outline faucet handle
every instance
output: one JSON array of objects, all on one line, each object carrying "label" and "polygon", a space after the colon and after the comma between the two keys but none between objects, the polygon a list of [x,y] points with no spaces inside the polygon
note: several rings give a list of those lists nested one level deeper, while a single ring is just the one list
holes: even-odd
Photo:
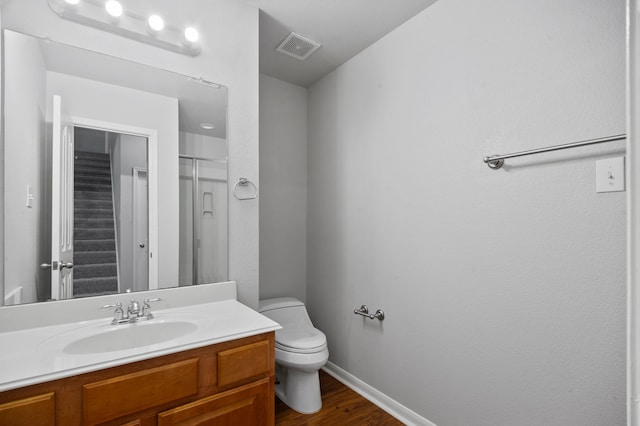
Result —
[{"label": "faucet handle", "polygon": [[163,299],[159,298],[154,298],[152,299],[145,299],[143,303],[143,307],[142,309],[141,316],[145,316],[148,320],[153,318],[153,313],[149,312],[151,308],[150,303],[160,301]]},{"label": "faucet handle", "polygon": [[114,311],[114,317],[111,324],[113,325],[118,324],[124,319],[124,311],[122,307],[122,303],[118,302],[115,304],[110,304],[99,307],[99,309],[108,309],[115,308]]},{"label": "faucet handle", "polygon": [[122,309],[122,303],[120,302],[115,303],[117,304],[109,304],[101,306],[97,309],[108,309],[115,308],[116,310],[121,309]]}]

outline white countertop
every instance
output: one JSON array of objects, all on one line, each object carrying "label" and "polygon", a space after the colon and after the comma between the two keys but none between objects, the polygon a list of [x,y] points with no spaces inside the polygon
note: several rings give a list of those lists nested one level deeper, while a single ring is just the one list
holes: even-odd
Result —
[{"label": "white countertop", "polygon": [[[109,319],[102,318],[86,321],[31,328],[0,333],[0,391],[4,391],[151,358],[195,348],[277,330],[282,327],[273,321],[235,300],[224,300],[208,303],[182,306],[168,309],[152,311],[156,318],[138,323],[112,326]],[[193,331],[168,341],[135,348],[88,354],[68,354],[63,351],[64,347],[81,337],[105,332],[124,327],[143,327],[147,324],[167,322],[182,319],[197,324]]]}]

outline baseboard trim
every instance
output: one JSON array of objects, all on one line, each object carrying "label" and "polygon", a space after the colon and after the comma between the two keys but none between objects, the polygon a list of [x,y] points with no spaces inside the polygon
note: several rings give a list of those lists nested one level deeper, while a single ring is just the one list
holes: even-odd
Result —
[{"label": "baseboard trim", "polygon": [[408,425],[438,426],[406,407],[364,382],[331,362],[327,362],[322,369],[330,375],[368,400],[400,421]]}]

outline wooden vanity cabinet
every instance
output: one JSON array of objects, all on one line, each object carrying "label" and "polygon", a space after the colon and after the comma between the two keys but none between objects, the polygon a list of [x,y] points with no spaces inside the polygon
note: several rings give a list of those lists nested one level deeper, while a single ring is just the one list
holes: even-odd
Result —
[{"label": "wooden vanity cabinet", "polygon": [[158,426],[181,425],[274,425],[274,401],[275,355],[274,332],[262,334],[168,355],[0,393],[0,426],[45,425],[71,426],[78,425]]}]

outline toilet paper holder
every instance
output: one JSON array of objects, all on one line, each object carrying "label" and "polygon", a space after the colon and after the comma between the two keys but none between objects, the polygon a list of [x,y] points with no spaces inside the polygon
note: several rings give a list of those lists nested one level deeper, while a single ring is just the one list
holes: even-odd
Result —
[{"label": "toilet paper holder", "polygon": [[366,305],[362,305],[359,309],[354,309],[354,314],[359,315],[366,317],[370,319],[377,319],[381,321],[385,320],[385,315],[383,310],[380,309],[376,310],[375,314],[370,314],[369,311],[368,307]]}]

